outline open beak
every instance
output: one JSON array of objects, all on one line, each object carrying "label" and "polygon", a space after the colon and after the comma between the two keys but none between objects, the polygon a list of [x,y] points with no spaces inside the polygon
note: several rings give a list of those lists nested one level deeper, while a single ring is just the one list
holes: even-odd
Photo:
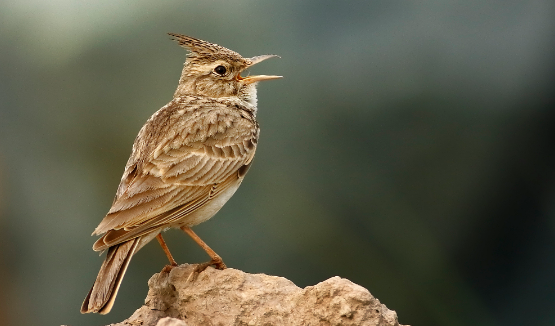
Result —
[{"label": "open beak", "polygon": [[[237,80],[242,80],[244,84],[249,84],[262,81],[282,78],[282,76],[266,75],[258,75],[252,76],[242,77],[239,75],[236,76]],[[252,63],[248,66],[252,66],[270,58],[276,57],[280,58],[276,55],[262,55],[260,56],[256,56],[249,59]]]}]

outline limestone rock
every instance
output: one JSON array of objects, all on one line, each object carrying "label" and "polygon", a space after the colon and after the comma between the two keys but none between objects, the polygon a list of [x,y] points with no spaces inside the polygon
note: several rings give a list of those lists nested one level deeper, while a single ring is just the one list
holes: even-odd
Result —
[{"label": "limestone rock", "polygon": [[165,318],[160,319],[156,325],[157,326],[187,326],[187,324],[182,320],[174,318],[169,317],[165,317]]},{"label": "limestone rock", "polygon": [[318,284],[301,289],[285,278],[260,274],[250,274],[234,269],[217,270],[211,267],[191,278],[195,266],[186,264],[174,268],[168,273],[155,274],[149,281],[149,292],[144,305],[136,311],[130,318],[115,326],[133,325],[152,326],[249,325],[352,325],[399,326],[396,313],[388,308],[371,295],[368,290],[347,280],[336,276]]}]

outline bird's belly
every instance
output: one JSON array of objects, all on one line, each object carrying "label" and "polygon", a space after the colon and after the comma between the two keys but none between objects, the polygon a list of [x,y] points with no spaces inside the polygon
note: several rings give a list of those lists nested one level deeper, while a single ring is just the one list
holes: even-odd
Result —
[{"label": "bird's belly", "polygon": [[243,178],[240,178],[226,190],[210,201],[201,208],[197,210],[186,216],[173,227],[183,227],[181,226],[191,227],[199,224],[206,221],[215,215],[232,196],[240,185]]}]

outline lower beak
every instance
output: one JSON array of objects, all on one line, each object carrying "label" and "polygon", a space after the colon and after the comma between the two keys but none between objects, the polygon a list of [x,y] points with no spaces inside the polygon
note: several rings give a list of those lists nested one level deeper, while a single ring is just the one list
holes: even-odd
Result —
[{"label": "lower beak", "polygon": [[249,84],[267,80],[270,80],[283,78],[282,76],[266,75],[258,75],[254,76],[242,77],[239,75],[237,77],[238,80],[242,80],[244,84]]}]

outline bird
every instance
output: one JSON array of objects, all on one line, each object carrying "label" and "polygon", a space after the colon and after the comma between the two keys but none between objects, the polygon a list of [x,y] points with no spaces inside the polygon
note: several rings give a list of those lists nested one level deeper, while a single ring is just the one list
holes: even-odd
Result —
[{"label": "bird", "polygon": [[210,256],[211,260],[197,266],[198,273],[211,264],[220,269],[227,268],[222,258],[196,235],[190,227],[206,221],[215,215],[237,190],[251,166],[258,142],[260,130],[256,117],[257,111],[257,82],[282,78],[282,76],[266,75],[241,76],[242,72],[256,64],[278,55],[263,55],[246,58],[237,53],[222,46],[181,34],[169,33],[170,37],[188,52],[177,88],[171,101],[152,115],[140,130],[134,142],[111,208],[92,234],[102,236],[93,244],[93,251],[108,251],[95,281],[82,304],[81,313],[93,313],[108,314],[112,308],[121,283],[133,255],[156,237],[170,262],[163,270],[167,271],[177,265],[160,232],[173,228],[179,228],[191,237]]}]

